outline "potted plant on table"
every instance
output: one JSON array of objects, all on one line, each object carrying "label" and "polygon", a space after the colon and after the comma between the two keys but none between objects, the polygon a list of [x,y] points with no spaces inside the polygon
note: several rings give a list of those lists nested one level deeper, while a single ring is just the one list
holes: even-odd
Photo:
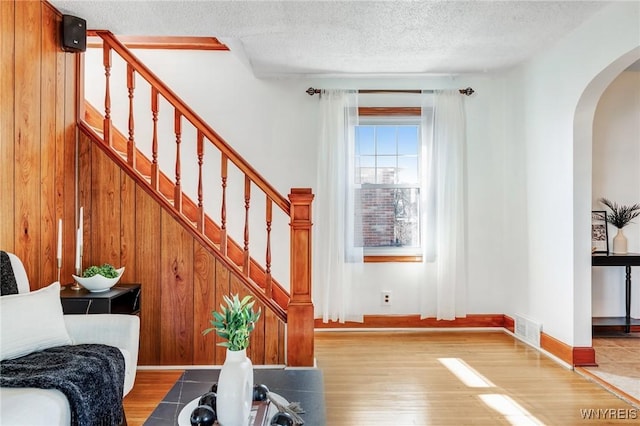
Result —
[{"label": "potted plant on table", "polygon": [[220,338],[227,340],[217,344],[227,348],[225,361],[221,369],[218,382],[216,405],[216,412],[218,420],[222,426],[244,426],[248,425],[253,396],[253,373],[252,364],[246,353],[250,336],[261,314],[261,310],[254,311],[254,301],[251,296],[245,296],[241,301],[236,293],[231,297],[225,295],[224,300],[227,306],[220,304],[221,311],[212,311],[211,327],[203,331],[204,336],[213,330]]},{"label": "potted plant on table", "polygon": [[627,225],[632,222],[632,220],[640,215],[640,204],[637,203],[629,206],[624,205],[620,205],[605,198],[601,198],[600,202],[610,209],[611,213],[607,215],[607,221],[616,227],[619,230],[613,240],[613,254],[627,254],[627,239],[622,230]]},{"label": "potted plant on table", "polygon": [[[81,276],[72,275],[75,281],[91,292],[103,292],[108,290],[116,284],[120,279],[125,269],[124,267],[117,269],[105,262],[102,266],[94,265],[86,268]],[[80,289],[76,288],[72,287],[72,289]]]}]

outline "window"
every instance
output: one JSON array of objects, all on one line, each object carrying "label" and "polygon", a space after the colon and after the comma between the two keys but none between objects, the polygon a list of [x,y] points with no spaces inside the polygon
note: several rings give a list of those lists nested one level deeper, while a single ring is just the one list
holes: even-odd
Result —
[{"label": "window", "polygon": [[354,179],[356,186],[355,201],[356,229],[361,230],[361,235],[355,238],[356,245],[364,248],[365,261],[421,261],[421,170],[421,123],[420,116],[397,115],[391,116],[363,115],[361,111],[359,123],[355,128],[354,146]]}]

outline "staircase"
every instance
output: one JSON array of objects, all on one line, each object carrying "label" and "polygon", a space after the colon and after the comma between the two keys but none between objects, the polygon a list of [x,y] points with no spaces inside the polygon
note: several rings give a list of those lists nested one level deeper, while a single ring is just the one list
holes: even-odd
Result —
[{"label": "staircase", "polygon": [[[245,292],[252,294],[269,314],[265,319],[274,317],[285,324],[285,333],[267,329],[275,323],[269,320],[264,333],[275,333],[286,348],[286,366],[313,366],[313,306],[311,298],[311,206],[313,195],[309,188],[292,188],[287,198],[280,194],[219,135],[143,64],[109,31],[95,31],[91,34],[101,41],[105,83],[104,104],[98,106],[81,101],[78,125],[82,137],[86,137],[115,163],[177,222],[224,267]],[[277,215],[284,215],[290,226],[290,274],[288,287],[272,277],[272,225]],[[126,85],[128,105],[112,105],[112,71],[114,56],[126,64]],[[195,197],[189,197],[183,187],[183,152],[195,152],[197,159],[190,159],[189,164],[197,164],[197,189]],[[263,208],[264,228],[260,230],[266,249],[258,255],[251,250],[252,220],[256,208]],[[206,191],[212,183],[205,179],[205,160],[211,165],[210,156],[215,157],[219,170],[219,186]],[[227,219],[229,214],[237,215],[241,210],[245,219],[242,235],[229,235]],[[150,150],[139,147],[136,138],[139,122],[150,128]],[[229,209],[231,183],[242,191],[243,206]],[[128,129],[117,129],[113,122],[112,112],[128,111]],[[150,93],[150,110],[141,115],[137,92]],[[220,205],[219,215],[213,215],[204,207],[213,204]],[[172,129],[172,146],[166,143],[166,126]],[[167,171],[165,154],[171,150],[172,167]],[[163,122],[168,115],[165,104],[171,106],[170,123]],[[242,175],[240,183],[229,180]],[[197,292],[200,287],[194,284],[191,291]],[[163,115],[158,113],[162,103]],[[82,81],[79,90],[84,94]],[[135,87],[142,83],[149,87]]]}]

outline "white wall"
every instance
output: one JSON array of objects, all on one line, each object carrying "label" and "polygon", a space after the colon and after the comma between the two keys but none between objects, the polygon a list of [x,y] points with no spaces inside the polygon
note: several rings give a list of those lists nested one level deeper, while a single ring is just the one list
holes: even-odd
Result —
[{"label": "white wall", "polygon": [[[508,75],[507,79],[521,90],[522,96],[510,105],[516,110],[514,122],[507,123],[508,139],[521,140],[525,145],[527,247],[522,249],[527,255],[527,261],[515,275],[524,279],[515,280],[513,292],[524,298],[520,303],[524,314],[541,322],[544,332],[572,346],[591,346],[591,303],[590,228],[591,190],[591,129],[595,104],[609,81],[599,81],[599,77],[623,56],[627,65],[618,64],[617,74],[638,57],[640,40],[639,13],[640,4],[635,3],[615,3],[605,8],[567,37]],[[513,313],[513,309],[507,306],[506,313]]]},{"label": "white wall", "polygon": [[[602,95],[596,110],[593,129],[593,202],[592,206],[594,210],[607,210],[598,200],[603,197],[625,205],[640,203],[640,71],[626,71],[614,80]],[[624,267],[599,267],[592,270],[592,307],[593,316],[609,316],[620,317],[625,315]],[[636,253],[640,252],[640,219],[635,221],[623,229],[628,241],[628,251]],[[635,290],[632,294],[632,315],[637,318],[640,314],[640,298]],[[640,268],[632,267],[632,284],[640,280]],[[608,230],[609,234],[609,248],[612,249],[612,240],[618,230],[610,225]]]}]

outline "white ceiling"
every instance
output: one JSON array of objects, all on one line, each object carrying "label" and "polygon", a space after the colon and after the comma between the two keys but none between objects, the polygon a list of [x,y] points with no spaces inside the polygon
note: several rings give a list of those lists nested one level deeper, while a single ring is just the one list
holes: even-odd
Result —
[{"label": "white ceiling", "polygon": [[88,29],[106,29],[118,35],[179,35],[213,36],[228,44],[234,52],[246,59],[257,76],[351,75],[448,74],[487,72],[518,64],[558,41],[610,2],[576,1],[285,1],[113,1],[49,0],[61,12],[86,19]]}]

